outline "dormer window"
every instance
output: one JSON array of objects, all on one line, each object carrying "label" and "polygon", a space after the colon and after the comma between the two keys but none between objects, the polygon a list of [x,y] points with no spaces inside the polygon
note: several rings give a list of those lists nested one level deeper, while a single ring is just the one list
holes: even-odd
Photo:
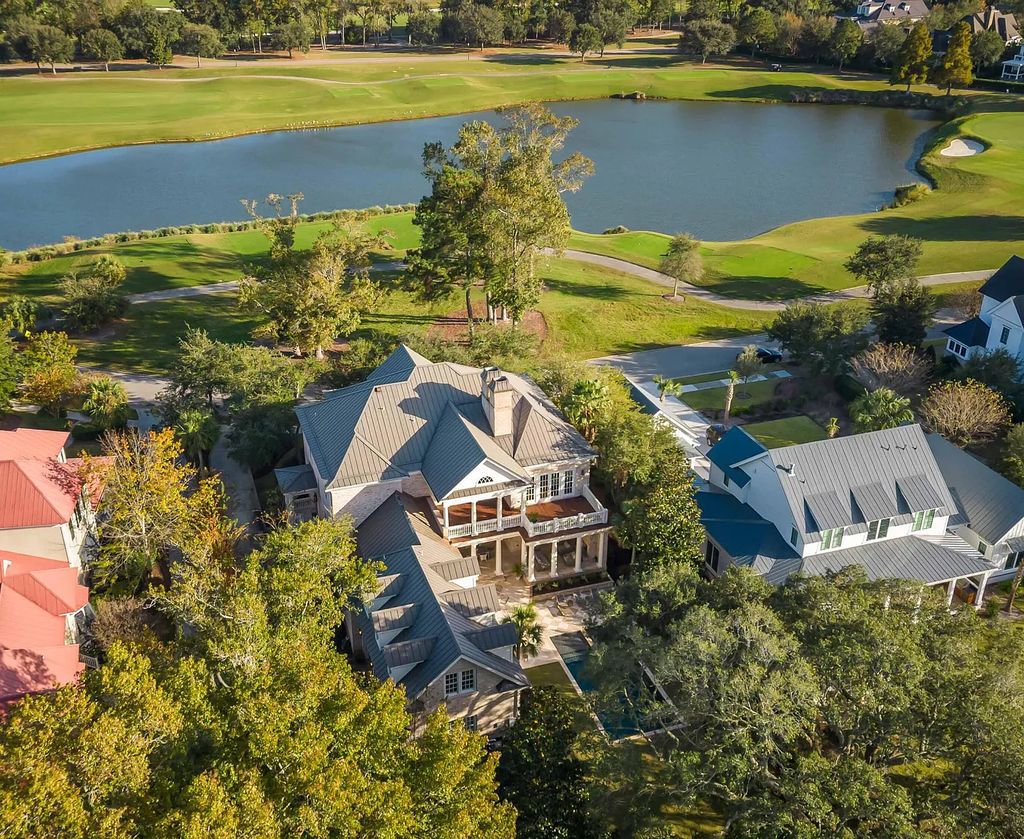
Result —
[{"label": "dormer window", "polygon": [[798,533],[795,527],[791,528],[790,541],[793,546],[796,547],[798,546]]},{"label": "dormer window", "polygon": [[845,533],[845,528],[840,527],[835,529],[827,530],[822,533],[822,538],[821,549],[824,550],[840,547]]},{"label": "dormer window", "polygon": [[889,529],[890,519],[886,518],[870,522],[868,526],[867,539],[869,541],[886,538]]},{"label": "dormer window", "polygon": [[914,519],[911,531],[916,532],[922,530],[926,530],[932,527],[934,520],[936,510],[931,510],[918,512],[914,514]]}]

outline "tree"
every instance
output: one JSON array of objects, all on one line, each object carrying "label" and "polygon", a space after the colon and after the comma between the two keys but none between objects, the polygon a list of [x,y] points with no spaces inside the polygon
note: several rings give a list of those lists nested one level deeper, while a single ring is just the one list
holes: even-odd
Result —
[{"label": "tree", "polygon": [[936,300],[917,278],[911,278],[876,288],[872,298],[871,313],[878,340],[887,343],[902,343],[919,349],[935,316]]},{"label": "tree", "polygon": [[886,388],[908,397],[919,392],[931,374],[933,366],[929,359],[912,346],[897,343],[893,344],[880,342],[872,345],[851,360],[851,373],[868,391]]},{"label": "tree", "polygon": [[536,606],[532,603],[513,605],[508,615],[504,616],[501,622],[512,624],[515,628],[517,639],[514,650],[519,661],[538,655],[540,641],[543,636],[543,628],[537,621]]},{"label": "tree", "polygon": [[584,378],[576,381],[570,390],[561,400],[560,407],[567,418],[580,432],[588,442],[593,442],[597,427],[598,416],[606,409],[610,399],[607,383],[598,379]]},{"label": "tree", "polygon": [[839,373],[848,360],[860,352],[867,343],[867,339],[863,332],[867,319],[866,313],[837,306],[799,302],[787,306],[776,318],[768,330],[768,336],[779,344],[797,364],[806,364],[816,373]]},{"label": "tree", "polygon": [[[690,0],[687,5],[685,17],[687,21],[720,21],[722,16],[720,6],[718,0]],[[653,20],[653,14],[650,19]]]},{"label": "tree", "polygon": [[991,67],[1000,61],[1007,48],[1003,36],[992,30],[982,30],[972,34],[970,46],[970,55],[972,63],[976,71],[985,68]]},{"label": "tree", "polygon": [[1010,428],[1005,438],[1004,443],[1002,470],[1005,475],[1020,486],[1024,487],[1024,424],[1017,424]]},{"label": "tree", "polygon": [[739,374],[734,370],[729,370],[727,376],[727,381],[726,392],[724,401],[723,422],[728,424],[735,395],[735,388],[739,378]]},{"label": "tree", "polygon": [[703,65],[710,55],[724,55],[731,51],[736,45],[736,32],[730,25],[714,20],[695,20],[687,23],[679,42],[679,49],[682,54],[701,55]]},{"label": "tree", "polygon": [[927,81],[929,67],[932,54],[932,38],[928,23],[923,19],[914,24],[904,42],[892,68],[891,83],[906,83],[908,93],[912,84],[922,84]]},{"label": "tree", "polygon": [[963,88],[969,87],[973,80],[973,60],[971,54],[971,33],[969,25],[965,22],[961,22],[954,28],[946,51],[936,73],[936,82],[939,87],[945,85],[947,96],[951,95],[952,86]]},{"label": "tree", "polygon": [[21,365],[14,341],[9,335],[0,333],[0,414],[7,413],[11,407],[11,400],[16,393],[21,376]]},{"label": "tree", "polygon": [[224,51],[224,47],[216,30],[209,26],[201,24],[186,24],[182,29],[180,45],[181,51],[187,55],[195,55],[197,68],[201,67],[201,57],[213,57]]},{"label": "tree", "polygon": [[84,274],[70,273],[61,280],[61,287],[65,300],[63,307],[66,320],[73,329],[84,331],[92,331],[107,323],[124,312],[129,302],[120,290],[126,278],[125,268],[115,257],[104,255],[88,266]]},{"label": "tree", "polygon": [[667,395],[678,399],[682,391],[682,383],[672,378],[659,375],[654,375],[653,380],[658,389],[659,399],[663,404]]},{"label": "tree", "polygon": [[888,388],[882,387],[865,393],[850,404],[850,411],[857,433],[862,433],[893,428],[914,421],[914,415],[909,399]]},{"label": "tree", "polygon": [[525,695],[518,718],[504,739],[497,771],[501,797],[516,808],[516,836],[522,839],[548,839],[552,837],[577,837],[587,839],[598,836],[588,811],[590,783],[587,777],[587,765],[580,757],[580,737],[576,721],[577,709],[565,694],[549,686],[538,686]]},{"label": "tree", "polygon": [[811,59],[816,63],[821,63],[823,56],[828,49],[836,24],[836,19],[828,15],[814,14],[804,19],[798,35],[798,49],[801,55]]},{"label": "tree", "polygon": [[691,563],[695,568],[701,560],[704,537],[694,496],[693,474],[684,455],[678,454],[665,460],[656,470],[650,482],[623,505],[623,521],[616,531],[620,539],[631,548],[643,567],[664,563]]},{"label": "tree", "polygon": [[87,385],[83,408],[90,416],[91,424],[103,430],[124,426],[128,418],[129,406],[127,392],[121,383],[107,376],[100,376],[90,380]]},{"label": "tree", "polygon": [[1002,346],[994,350],[972,354],[954,373],[955,378],[961,380],[972,379],[992,389],[1012,402],[1017,402],[1021,396],[1021,367],[1017,357]]},{"label": "tree", "polygon": [[175,431],[185,451],[198,468],[200,475],[206,471],[205,454],[211,450],[220,436],[220,427],[213,413],[207,408],[193,407],[181,411],[178,417]]},{"label": "tree", "polygon": [[425,8],[410,13],[407,22],[407,33],[410,45],[431,45],[436,43],[440,34],[441,17]]},{"label": "tree", "polygon": [[385,235],[363,233],[337,225],[330,231],[321,235],[309,250],[299,252],[293,248],[294,224],[279,225],[280,218],[261,224],[272,240],[270,264],[253,264],[239,286],[239,306],[265,319],[255,331],[292,347],[296,357],[310,351],[319,359],[340,334],[349,334],[358,327],[363,313],[377,305],[382,292],[369,276],[370,252],[388,247]]},{"label": "tree", "polygon": [[875,60],[883,65],[892,66],[898,61],[907,34],[901,26],[876,26],[869,35],[869,41],[874,51]]},{"label": "tree", "polygon": [[224,552],[197,545],[176,564],[175,585],[153,595],[158,609],[178,631],[173,642],[112,643],[101,668],[88,672],[81,688],[70,686],[14,705],[0,734],[0,820],[18,825],[22,835],[198,837],[271,836],[442,836],[451,839],[513,839],[515,811],[497,799],[496,756],[487,756],[484,738],[450,723],[443,712],[432,715],[411,739],[405,694],[392,683],[359,678],[335,647],[334,634],[349,607],[372,594],[376,567],[355,557],[355,540],[350,522],[325,519],[273,531],[243,564]]},{"label": "tree", "polygon": [[166,35],[161,30],[153,30],[149,35],[146,44],[144,57],[148,63],[155,66],[160,69],[173,61],[173,54]]},{"label": "tree", "polygon": [[678,298],[678,287],[680,282],[691,284],[698,284],[703,275],[703,264],[700,250],[701,242],[690,234],[683,232],[675,235],[670,242],[665,255],[662,259],[659,267],[661,272],[671,277],[674,280],[672,298]]},{"label": "tree", "polygon": [[885,236],[872,236],[859,245],[856,251],[845,263],[845,268],[857,278],[865,283],[872,291],[915,276],[923,245],[920,240],[905,235],[887,235]]},{"label": "tree", "polygon": [[598,29],[590,23],[584,23],[575,30],[572,36],[570,44],[572,51],[581,56],[581,62],[585,62],[585,57],[588,52],[603,51],[604,42]]},{"label": "tree", "polygon": [[953,381],[940,383],[933,386],[920,407],[921,418],[931,430],[942,435],[959,446],[965,447],[997,438],[1010,423],[1010,414],[1007,404],[1002,396],[979,382],[971,380],[961,382]]},{"label": "tree", "polygon": [[733,368],[742,383],[746,384],[753,376],[758,375],[763,371],[764,365],[758,354],[758,349],[757,345],[751,344],[743,348],[734,361]]},{"label": "tree", "polygon": [[468,45],[477,44],[482,51],[487,43],[496,43],[502,40],[504,28],[504,21],[501,14],[497,9],[467,0],[461,0],[452,13],[457,36],[456,39],[464,42]]},{"label": "tree", "polygon": [[42,332],[29,335],[27,345],[21,356],[22,391],[25,399],[39,404],[52,416],[62,416],[64,407],[80,390],[81,380],[74,363],[78,351],[64,332]]},{"label": "tree", "polygon": [[556,9],[548,16],[548,29],[550,35],[555,42],[568,44],[576,27],[576,23],[575,19],[571,13],[563,9]]},{"label": "tree", "polygon": [[600,34],[601,40],[600,54],[603,58],[605,48],[612,44],[622,49],[626,41],[628,31],[635,21],[635,14],[629,5],[611,0],[599,0],[596,5],[591,15],[591,22],[596,28]]},{"label": "tree", "polygon": [[860,27],[855,21],[848,19],[843,19],[836,24],[831,33],[828,44],[828,51],[837,64],[838,70],[842,71],[844,63],[853,58],[863,43],[863,33]]},{"label": "tree", "polygon": [[9,330],[20,335],[27,335],[34,327],[38,317],[39,307],[33,300],[24,296],[16,295],[8,298],[0,307],[0,321],[9,325]]},{"label": "tree", "polygon": [[298,50],[304,54],[309,52],[313,34],[308,22],[304,17],[298,17],[287,21],[280,26],[274,34],[274,41],[276,47],[287,51],[289,59],[293,58],[294,51]]},{"label": "tree", "polygon": [[93,29],[85,33],[82,37],[82,50],[85,55],[104,64],[104,70],[109,71],[109,63],[124,59],[124,50],[122,44],[114,33],[106,29]]},{"label": "tree", "polygon": [[737,36],[740,43],[749,47],[752,57],[756,56],[757,50],[763,45],[767,46],[773,42],[777,35],[776,21],[771,12],[762,7],[743,5],[737,29]]},{"label": "tree", "polygon": [[19,50],[26,59],[34,61],[41,72],[42,64],[49,64],[52,73],[56,74],[55,64],[59,62],[70,62],[74,56],[74,40],[56,27],[47,25],[31,24],[24,32],[20,41]]}]

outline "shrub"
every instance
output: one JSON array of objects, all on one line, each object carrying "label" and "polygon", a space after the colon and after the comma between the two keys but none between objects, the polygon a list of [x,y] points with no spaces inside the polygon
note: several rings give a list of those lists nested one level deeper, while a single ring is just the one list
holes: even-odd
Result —
[{"label": "shrub", "polygon": [[915,184],[903,185],[896,187],[892,207],[901,207],[915,202],[927,196],[931,190],[927,184],[916,183]]},{"label": "shrub", "polygon": [[847,402],[851,402],[855,400],[866,393],[867,389],[848,374],[841,374],[835,377],[834,384],[835,389],[843,398]]}]

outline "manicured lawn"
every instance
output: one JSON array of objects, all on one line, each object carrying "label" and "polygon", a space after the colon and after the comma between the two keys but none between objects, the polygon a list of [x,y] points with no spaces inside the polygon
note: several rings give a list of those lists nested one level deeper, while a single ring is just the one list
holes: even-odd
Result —
[{"label": "manicured lawn", "polygon": [[802,443],[806,443],[826,439],[826,432],[808,416],[797,416],[784,419],[749,424],[743,426],[744,430],[751,434],[768,448],[777,448]]},{"label": "manicured lawn", "polygon": [[[772,401],[775,397],[775,389],[783,381],[794,381],[794,379],[772,379],[745,384],[736,383],[732,409],[759,406]],[[727,390],[726,386],[684,393],[679,398],[695,410],[702,411],[723,410]]]},{"label": "manicured lawn", "polygon": [[887,86],[883,80],[866,76],[835,76],[800,70],[772,73],[759,64],[732,68],[681,63],[675,56],[609,56],[582,64],[575,58],[538,53],[527,58],[495,52],[482,60],[410,60],[405,54],[377,64],[340,60],[328,64],[260,67],[255,61],[235,70],[232,61],[196,69],[135,70],[121,73],[90,72],[55,78],[17,77],[0,79],[0,163],[112,145],[180,139],[203,139],[277,129],[360,123],[466,112],[532,100],[548,101],[601,98],[617,92],[641,90],[651,97],[690,99],[712,98],[757,101],[785,101],[793,87],[879,89]]}]

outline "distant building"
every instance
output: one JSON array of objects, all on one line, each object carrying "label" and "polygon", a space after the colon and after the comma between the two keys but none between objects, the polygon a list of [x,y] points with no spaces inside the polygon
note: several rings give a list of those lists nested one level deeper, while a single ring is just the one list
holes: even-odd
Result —
[{"label": "distant building", "polygon": [[[989,515],[996,513],[1009,496],[1004,486],[995,496],[988,493],[988,477],[969,479],[955,469],[948,480],[933,452],[933,446],[917,424],[769,450],[739,427],[731,428],[707,454],[711,463],[710,490],[696,493],[706,534],[705,561],[709,572],[719,574],[734,564],[750,567],[773,584],[782,584],[793,574],[821,575],[853,565],[862,568],[869,579],[904,578],[941,589],[948,601],[981,605],[989,578],[1006,572],[1006,558],[971,540],[965,529],[970,521],[986,533],[998,530],[1015,538],[1017,525],[990,524]],[[971,500],[966,515],[950,486],[962,486]]]},{"label": "distant building", "polygon": [[840,19],[852,19],[865,32],[869,32],[881,25],[899,25],[908,27],[912,24],[926,17],[929,12],[929,6],[922,0],[868,0],[858,5],[853,15],[844,14],[835,16]]},{"label": "distant building", "polygon": [[971,14],[964,18],[970,27],[972,34],[988,31],[996,32],[1008,46],[1021,42],[1021,36],[1015,16],[1009,13],[1004,13],[992,6],[987,6],[983,11]]},{"label": "distant building", "polygon": [[980,287],[981,303],[979,315],[969,320],[946,329],[947,338],[946,349],[948,353],[962,360],[987,352],[1002,348],[1024,363],[1024,258],[1014,255]]}]

